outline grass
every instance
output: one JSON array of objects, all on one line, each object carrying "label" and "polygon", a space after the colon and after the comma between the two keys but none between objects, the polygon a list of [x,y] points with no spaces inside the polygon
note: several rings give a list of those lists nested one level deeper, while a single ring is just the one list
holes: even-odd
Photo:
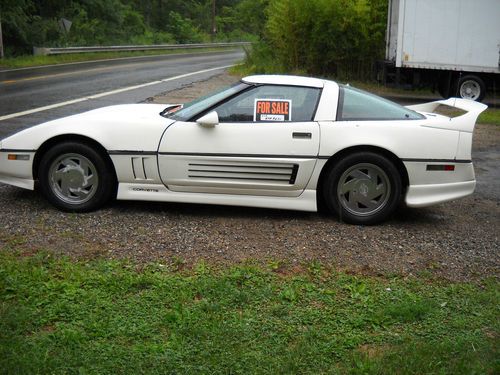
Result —
[{"label": "grass", "polygon": [[17,244],[0,250],[0,372],[22,374],[52,373],[111,374],[139,373],[206,374],[319,374],[323,373],[344,374],[478,374],[499,373],[498,336],[499,290],[497,281],[486,281],[483,285],[446,283],[427,279],[377,278],[336,273],[316,261],[300,272],[283,275],[272,261],[267,269],[246,264],[213,270],[203,262],[190,269],[182,269],[184,262],[175,262],[171,266],[152,264],[138,271],[132,264],[100,260],[83,262],[54,257],[45,252],[22,256],[14,250]]},{"label": "grass", "polygon": [[500,109],[498,108],[488,108],[487,110],[482,113],[479,117],[477,122],[481,124],[487,124],[500,125]]},{"label": "grass", "polygon": [[84,53],[70,54],[39,56],[22,56],[11,58],[5,58],[0,61],[0,68],[12,69],[30,67],[59,64],[89,61],[111,59],[129,57],[148,56],[174,54],[179,54],[199,52],[213,52],[229,50],[231,48],[205,48],[201,49],[162,50],[119,52],[106,52]]}]

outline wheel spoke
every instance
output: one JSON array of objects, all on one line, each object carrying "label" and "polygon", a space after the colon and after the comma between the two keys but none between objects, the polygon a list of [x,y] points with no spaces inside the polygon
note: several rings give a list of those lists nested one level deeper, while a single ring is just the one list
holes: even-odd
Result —
[{"label": "wheel spoke", "polygon": [[345,194],[351,192],[355,186],[357,182],[357,180],[355,179],[353,179],[347,182],[342,185],[342,191],[341,189],[342,194]]},{"label": "wheel spoke", "polygon": [[97,179],[95,175],[90,175],[85,177],[84,178],[84,182],[83,187],[88,187],[94,185],[96,183]]},{"label": "wheel spoke", "polygon": [[361,196],[360,196],[358,200],[358,202],[362,204],[364,206],[369,209],[375,208],[378,204],[378,202],[367,197]]},{"label": "wheel spoke", "polygon": [[89,195],[89,191],[84,190],[80,188],[76,189],[72,189],[71,191],[72,195],[73,195],[79,198],[85,198]]},{"label": "wheel spoke", "polygon": [[69,183],[68,179],[64,176],[60,179],[60,188],[62,193],[67,196],[70,194],[70,190]]},{"label": "wheel spoke", "polygon": [[80,160],[79,166],[82,170],[83,175],[86,176],[88,175],[91,168],[89,164],[86,160]]},{"label": "wheel spoke", "polygon": [[347,200],[346,201],[347,206],[353,210],[358,210],[359,208],[359,198],[358,194],[354,193],[350,194],[349,195],[349,199]]},{"label": "wheel spoke", "polygon": [[365,174],[365,173],[358,169],[351,171],[351,172],[349,176],[354,178],[355,179],[365,179],[370,178],[369,175]]},{"label": "wheel spoke", "polygon": [[379,184],[375,186],[375,184],[369,191],[367,197],[368,199],[372,200],[384,194],[386,189],[384,184]]}]

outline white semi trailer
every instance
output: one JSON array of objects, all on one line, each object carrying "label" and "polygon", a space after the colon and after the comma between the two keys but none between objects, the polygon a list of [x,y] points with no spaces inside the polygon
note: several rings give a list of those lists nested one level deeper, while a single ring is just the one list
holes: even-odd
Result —
[{"label": "white semi trailer", "polygon": [[386,59],[383,63],[382,76],[384,83],[402,85],[413,87],[431,87],[444,97],[455,96],[480,101],[484,98],[486,91],[490,90],[496,93],[500,88],[500,0],[389,0],[386,42]]}]

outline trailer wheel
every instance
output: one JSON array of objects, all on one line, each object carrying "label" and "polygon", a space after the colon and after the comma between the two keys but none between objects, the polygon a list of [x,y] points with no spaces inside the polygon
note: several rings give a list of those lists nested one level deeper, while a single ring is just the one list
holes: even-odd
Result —
[{"label": "trailer wheel", "polygon": [[473,75],[467,75],[462,77],[458,80],[457,89],[457,93],[459,97],[475,101],[481,101],[484,97],[486,92],[486,88],[485,84],[483,80],[477,76]]}]

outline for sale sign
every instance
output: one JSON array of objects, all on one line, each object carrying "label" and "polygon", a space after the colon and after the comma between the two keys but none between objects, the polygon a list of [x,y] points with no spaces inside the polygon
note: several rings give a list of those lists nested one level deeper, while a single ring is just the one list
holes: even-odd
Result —
[{"label": "for sale sign", "polygon": [[292,117],[291,115],[292,105],[292,101],[284,99],[267,99],[255,99],[254,112],[254,121],[260,122],[267,121],[274,121],[278,122],[291,121]]}]

